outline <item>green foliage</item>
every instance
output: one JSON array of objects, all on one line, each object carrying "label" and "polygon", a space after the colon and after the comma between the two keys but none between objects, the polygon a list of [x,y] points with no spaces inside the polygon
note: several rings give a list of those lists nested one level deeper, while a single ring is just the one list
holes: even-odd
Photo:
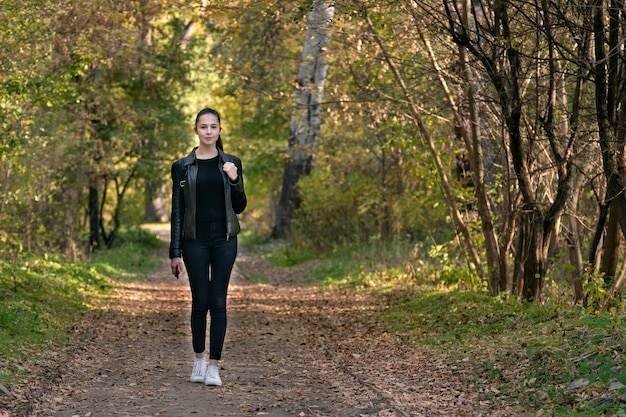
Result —
[{"label": "green foliage", "polygon": [[123,234],[115,248],[100,252],[91,261],[69,262],[60,255],[37,256],[24,252],[11,262],[0,260],[0,354],[4,366],[0,375],[0,384],[19,377],[22,362],[36,360],[39,355],[62,345],[75,336],[77,331],[87,325],[81,323],[88,316],[90,321],[97,318],[89,311],[103,306],[104,298],[113,287],[115,281],[137,280],[153,269],[160,260],[154,255],[154,249],[164,244],[146,231],[133,230]]},{"label": "green foliage", "polygon": [[143,207],[143,192],[138,187],[160,188],[169,162],[188,144],[180,140],[191,133],[178,103],[186,83],[187,62],[194,58],[194,47],[182,49],[175,42],[186,25],[175,15],[186,10],[183,4],[117,2],[115,7],[102,9],[98,2],[86,1],[79,5],[65,1],[46,2],[29,0],[21,3],[5,2],[0,7],[0,26],[3,36],[0,58],[3,68],[0,78],[0,148],[1,152],[0,165],[0,225],[2,246],[0,257],[9,258],[23,250],[40,253],[63,250],[71,252],[87,248],[87,234],[83,228],[85,212],[89,207],[86,190],[89,185],[97,189],[102,227],[106,234],[120,227],[121,223],[131,224],[140,222],[142,214],[131,207]]},{"label": "green foliage", "polygon": [[[486,283],[479,280],[475,272],[470,265],[460,263],[464,256],[461,251],[456,242],[447,242],[443,244],[437,244],[431,245],[428,254],[430,258],[430,262],[426,263],[422,262],[415,265],[416,270],[413,274],[419,274],[419,270],[422,266],[427,265],[431,268],[436,276],[439,283],[446,288],[455,289],[467,289],[475,291],[486,291]],[[419,255],[413,254],[414,259]]]},{"label": "green foliage", "polygon": [[[46,345],[57,345],[65,340],[71,332],[72,324],[80,320],[89,308],[90,298],[110,288],[109,280],[97,271],[92,265],[67,263],[60,258],[54,256],[36,257],[23,254],[11,264],[3,260],[0,265],[0,353],[3,358],[9,359],[24,360],[24,356]],[[13,373],[18,370],[9,366],[9,372]]]},{"label": "green foliage", "polygon": [[315,285],[324,285],[336,287],[348,286],[354,288],[372,288],[380,290],[399,283],[405,283],[410,282],[410,277],[404,269],[404,260],[411,249],[407,243],[399,242],[389,243],[374,241],[364,244],[357,244],[338,247],[331,252],[321,252],[306,243],[296,244],[290,242],[273,242],[259,247],[264,253],[264,258],[268,260],[272,266],[287,268],[292,267],[304,269],[295,279],[299,282]]},{"label": "green foliage", "polygon": [[287,267],[297,265],[316,258],[315,253],[303,251],[295,248],[291,245],[284,247],[284,250],[271,252],[267,254],[266,258],[272,266],[283,267]]},{"label": "green foliage", "polygon": [[606,285],[603,274],[597,273],[592,273],[583,278],[584,285],[583,288],[587,297],[586,303],[588,311],[592,313],[603,308],[614,295],[610,294]]},{"label": "green foliage", "polygon": [[242,221],[242,231],[238,236],[238,240],[242,246],[252,248],[262,245],[267,242],[271,230],[267,223],[267,222],[257,219],[253,219],[252,216],[245,216],[246,220]]},{"label": "green foliage", "polygon": [[337,177],[327,171],[323,173],[318,170],[312,175],[302,179],[299,184],[299,192],[302,199],[296,222],[299,234],[304,235],[319,248],[331,248],[349,243],[350,241],[359,242],[367,240],[369,236],[377,234],[381,212],[379,208],[381,203],[374,184],[366,176],[355,173],[349,173],[343,178]]},{"label": "green foliage", "polygon": [[217,80],[206,86],[213,92],[213,100],[220,104],[227,125],[225,146],[243,159],[247,190],[254,205],[245,216],[264,216],[266,225],[269,221],[272,199],[281,182],[289,134],[289,118],[292,108],[293,80],[295,76],[302,45],[304,27],[302,23],[303,11],[310,5],[310,1],[295,1],[280,0],[271,3],[261,2],[240,7],[221,7],[213,5],[207,9],[207,32],[212,38],[210,60]]},{"label": "green foliage", "polygon": [[[344,154],[339,151],[336,160],[329,159],[326,163],[319,163],[310,175],[299,180],[298,189],[301,201],[294,222],[296,238],[306,239],[314,247],[321,250],[328,250],[346,244],[359,244],[378,239],[385,241],[401,238],[409,235],[417,239],[432,236],[439,238],[448,234],[449,227],[445,221],[445,205],[433,202],[433,188],[427,189],[410,176],[411,165],[400,167],[392,165],[384,168],[377,163],[375,156],[370,152],[352,152],[352,159],[346,160]],[[381,175],[384,170],[391,172],[386,178]],[[418,199],[422,204],[415,204]],[[401,180],[406,176],[406,182]]]},{"label": "green foliage", "polygon": [[119,247],[123,247],[127,245],[135,245],[139,248],[146,249],[157,249],[162,247],[167,244],[152,232],[143,228],[138,227],[130,229],[124,229],[121,233],[114,246],[115,248]]}]

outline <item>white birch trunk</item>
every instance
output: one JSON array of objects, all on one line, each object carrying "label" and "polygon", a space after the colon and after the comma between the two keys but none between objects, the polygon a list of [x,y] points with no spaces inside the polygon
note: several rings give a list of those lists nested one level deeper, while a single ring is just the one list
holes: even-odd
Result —
[{"label": "white birch trunk", "polygon": [[331,35],[330,30],[334,14],[334,4],[323,0],[315,0],[307,16],[307,26],[302,53],[294,89],[294,109],[290,119],[290,128],[288,146],[288,158],[285,165],[282,190],[276,216],[273,235],[278,236],[284,236],[289,232],[293,211],[297,205],[296,183],[301,176],[309,175],[313,152],[317,144],[320,127],[322,121],[321,112],[321,106],[328,69],[327,50]]}]

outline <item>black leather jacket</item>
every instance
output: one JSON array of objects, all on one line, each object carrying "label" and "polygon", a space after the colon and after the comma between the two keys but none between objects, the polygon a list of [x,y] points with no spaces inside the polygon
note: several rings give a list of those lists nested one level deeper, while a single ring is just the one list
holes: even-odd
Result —
[{"label": "black leather jacket", "polygon": [[[170,258],[180,257],[182,253],[182,239],[196,239],[196,184],[198,169],[198,164],[196,160],[196,147],[187,156],[179,159],[173,163],[171,168],[172,188],[171,235],[169,254]],[[241,160],[233,155],[227,154],[218,148],[219,156],[219,167],[223,177],[225,194],[226,207],[227,239],[238,234],[240,230],[240,226],[237,216],[246,208],[247,200],[244,189]],[[225,162],[232,162],[237,166],[238,178],[236,183],[231,182],[222,169]]]}]

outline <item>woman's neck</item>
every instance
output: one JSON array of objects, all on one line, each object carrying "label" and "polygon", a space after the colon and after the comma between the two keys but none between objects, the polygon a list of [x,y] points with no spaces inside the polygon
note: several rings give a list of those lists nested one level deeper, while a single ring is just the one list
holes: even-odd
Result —
[{"label": "woman's neck", "polygon": [[201,159],[210,159],[215,157],[218,155],[218,151],[216,146],[199,146],[196,150],[196,158]]}]

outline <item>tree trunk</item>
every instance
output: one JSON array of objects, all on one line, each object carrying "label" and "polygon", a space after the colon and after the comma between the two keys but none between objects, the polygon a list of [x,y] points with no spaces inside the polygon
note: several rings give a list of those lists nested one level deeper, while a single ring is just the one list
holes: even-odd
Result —
[{"label": "tree trunk", "polygon": [[[575,215],[569,215],[565,217],[568,221],[569,227],[565,229],[565,239],[567,243],[568,251],[570,262],[575,269],[571,272],[571,284],[574,290],[574,303],[580,303],[584,300],[583,285],[582,279],[585,269],[581,247],[579,221]],[[579,174],[573,187],[570,211],[572,213],[578,213],[580,194],[583,187],[584,176]]]},{"label": "tree trunk", "polygon": [[100,214],[98,192],[98,176],[95,174],[90,174],[89,179],[89,223],[90,227],[89,240],[89,252],[92,252],[100,247],[100,239],[99,226]]},{"label": "tree trunk", "polygon": [[525,300],[540,303],[542,300],[542,295],[543,283],[547,265],[547,245],[544,232],[544,218],[540,211],[531,207],[524,210],[521,216],[521,224],[524,229],[524,233],[520,233],[521,244],[520,245],[523,249],[523,257],[515,260],[523,265],[522,275],[523,281],[518,293]]},{"label": "tree trunk", "polygon": [[315,0],[310,11],[307,15],[307,27],[304,43],[294,94],[295,108],[291,116],[288,146],[288,157],[285,163],[282,190],[277,210],[272,236],[277,237],[284,237],[290,232],[294,210],[298,207],[298,201],[296,185],[300,177],[310,174],[313,157],[313,153],[316,147],[321,123],[321,102],[328,70],[328,62],[326,52],[330,39],[330,29],[334,15],[334,7],[331,3],[321,0]]},{"label": "tree trunk", "polygon": [[[508,249],[501,255],[491,212],[489,205],[487,193],[488,188],[485,183],[485,164],[483,148],[483,144],[479,106],[476,100],[475,88],[468,61],[466,48],[459,44],[460,57],[468,102],[472,139],[472,148],[467,151],[473,151],[473,159],[474,166],[472,170],[474,181],[478,212],[481,220],[483,236],[485,240],[485,246],[488,269],[488,289],[493,296],[497,295],[506,287],[506,268],[502,269],[503,263],[500,258],[508,254]],[[469,11],[471,7],[471,0],[465,0],[463,9],[465,25],[469,25]]]},{"label": "tree trunk", "polygon": [[616,274],[618,262],[620,254],[621,231],[620,228],[619,211],[615,210],[611,210],[611,206],[609,206],[609,216],[605,234],[603,250],[603,255],[600,267],[600,273],[603,274],[603,278],[606,286],[609,287],[613,282]]},{"label": "tree trunk", "polygon": [[294,209],[299,206],[299,201],[296,186],[297,182],[301,177],[306,176],[310,173],[312,156],[305,159],[288,159],[285,164],[283,178],[282,191],[280,197],[276,215],[272,237],[286,237],[291,229]]},{"label": "tree trunk", "polygon": [[428,147],[437,170],[448,206],[456,229],[462,237],[466,248],[478,275],[481,279],[485,278],[484,268],[468,227],[464,221],[458,208],[452,188],[449,183],[448,176],[442,162],[436,145],[432,137],[425,126],[420,115],[420,111],[411,94],[394,60],[388,52],[386,46],[374,25],[369,15],[367,10],[362,10],[363,17],[382,52],[384,58],[391,70],[408,105],[412,119],[422,139]]},{"label": "tree trunk", "polygon": [[125,195],[129,188],[129,186],[136,174],[138,166],[134,165],[128,174],[126,179],[120,184],[119,178],[114,177],[113,182],[115,186],[116,197],[114,210],[111,217],[112,225],[110,232],[107,232],[102,214],[104,213],[104,205],[106,201],[106,192],[108,188],[108,182],[105,176],[105,186],[101,203],[101,213],[99,221],[100,228],[107,250],[112,247],[121,226],[121,220],[120,218],[123,206]]},{"label": "tree trunk", "polygon": [[[614,269],[617,264],[619,238],[617,231],[618,223],[624,236],[626,236],[626,198],[623,191],[626,179],[623,175],[626,171],[625,152],[626,114],[622,106],[626,103],[626,87],[622,82],[619,90],[616,74],[617,70],[617,56],[620,52],[617,33],[618,29],[615,10],[609,10],[610,29],[609,45],[606,45],[604,10],[606,6],[603,0],[598,0],[595,4],[593,21],[595,62],[595,90],[596,114],[598,125],[599,142],[602,153],[602,162],[607,185],[605,204],[609,204],[609,219],[607,224],[605,248],[601,264],[601,268],[611,275],[610,280],[615,275]],[[609,53],[608,57],[606,50],[607,46]]]},{"label": "tree trunk", "polygon": [[[418,23],[417,28],[420,38],[426,47],[432,65],[435,70],[440,84],[446,96],[454,118],[454,122],[463,139],[472,169],[472,177],[477,203],[478,214],[481,220],[483,236],[485,241],[485,247],[488,270],[487,284],[491,295],[498,295],[503,288],[506,280],[505,271],[501,271],[500,252],[496,235],[491,211],[489,207],[485,182],[485,175],[482,142],[478,106],[475,100],[474,88],[472,79],[466,58],[466,52],[464,47],[459,45],[460,58],[470,114],[470,125],[471,135],[468,133],[456,101],[445,79],[429,40],[421,29]],[[414,14],[414,18],[417,22],[420,15]],[[415,8],[410,8],[409,12],[416,13]],[[465,4],[464,13],[470,5]]]},{"label": "tree trunk", "polygon": [[145,186],[144,217],[144,223],[160,223],[168,221],[168,216],[166,208],[166,201],[164,187],[151,181],[146,181]]},{"label": "tree trunk", "polygon": [[587,256],[587,261],[594,272],[599,272],[601,260],[601,255],[599,251],[599,248],[602,244],[605,229],[608,217],[609,207],[608,203],[601,203],[599,204],[596,224],[594,234],[590,243]]},{"label": "tree trunk", "polygon": [[605,250],[601,264],[601,270],[607,274],[605,281],[608,287],[612,284],[616,271],[619,244],[621,240],[617,228],[621,227],[622,235],[626,236],[626,198],[624,194],[624,185],[626,185],[626,113],[623,108],[626,103],[626,87],[623,82],[619,81],[617,74],[623,72],[624,68],[620,56],[620,41],[618,35],[620,21],[619,6],[611,2],[609,9],[609,41],[607,46],[604,27],[605,21],[604,11],[606,6],[604,1],[598,0],[595,4],[594,12],[593,27],[595,45],[595,85],[596,113],[598,121],[598,131],[602,153],[602,163],[607,184],[605,205],[607,204],[609,218],[606,233],[604,246]]},{"label": "tree trunk", "polygon": [[574,302],[577,304],[582,302],[584,298],[582,276],[584,272],[584,267],[580,241],[579,228],[578,229],[577,219],[570,217],[570,227],[571,231],[566,232],[566,237],[568,245],[568,252],[570,261],[575,269],[572,272],[571,284],[574,291]]},{"label": "tree trunk", "polygon": [[[543,282],[547,269],[548,244],[550,236],[554,233],[557,222],[571,193],[572,171],[571,162],[565,157],[571,149],[561,149],[555,131],[555,84],[553,80],[556,74],[555,67],[549,63],[549,74],[545,74],[550,81],[546,95],[549,98],[544,119],[540,121],[550,145],[549,149],[559,176],[557,192],[550,205],[537,201],[535,177],[530,165],[533,159],[531,138],[526,139],[522,134],[521,124],[524,108],[524,102],[521,89],[522,55],[513,41],[515,35],[511,32],[508,10],[510,3],[497,1],[493,6],[493,18],[499,22],[497,30],[490,35],[496,39],[506,39],[507,43],[497,46],[504,49],[502,55],[506,61],[502,62],[497,61],[478,44],[471,42],[467,35],[473,31],[461,22],[462,31],[458,29],[459,23],[446,3],[446,12],[450,21],[450,28],[455,41],[469,50],[481,61],[497,92],[509,143],[512,164],[523,203],[519,217],[520,231],[516,256],[516,278],[524,279],[517,288],[519,294],[527,300],[541,301]],[[549,14],[545,12],[542,17],[548,37],[548,49],[551,57],[555,49],[550,32]]]}]

